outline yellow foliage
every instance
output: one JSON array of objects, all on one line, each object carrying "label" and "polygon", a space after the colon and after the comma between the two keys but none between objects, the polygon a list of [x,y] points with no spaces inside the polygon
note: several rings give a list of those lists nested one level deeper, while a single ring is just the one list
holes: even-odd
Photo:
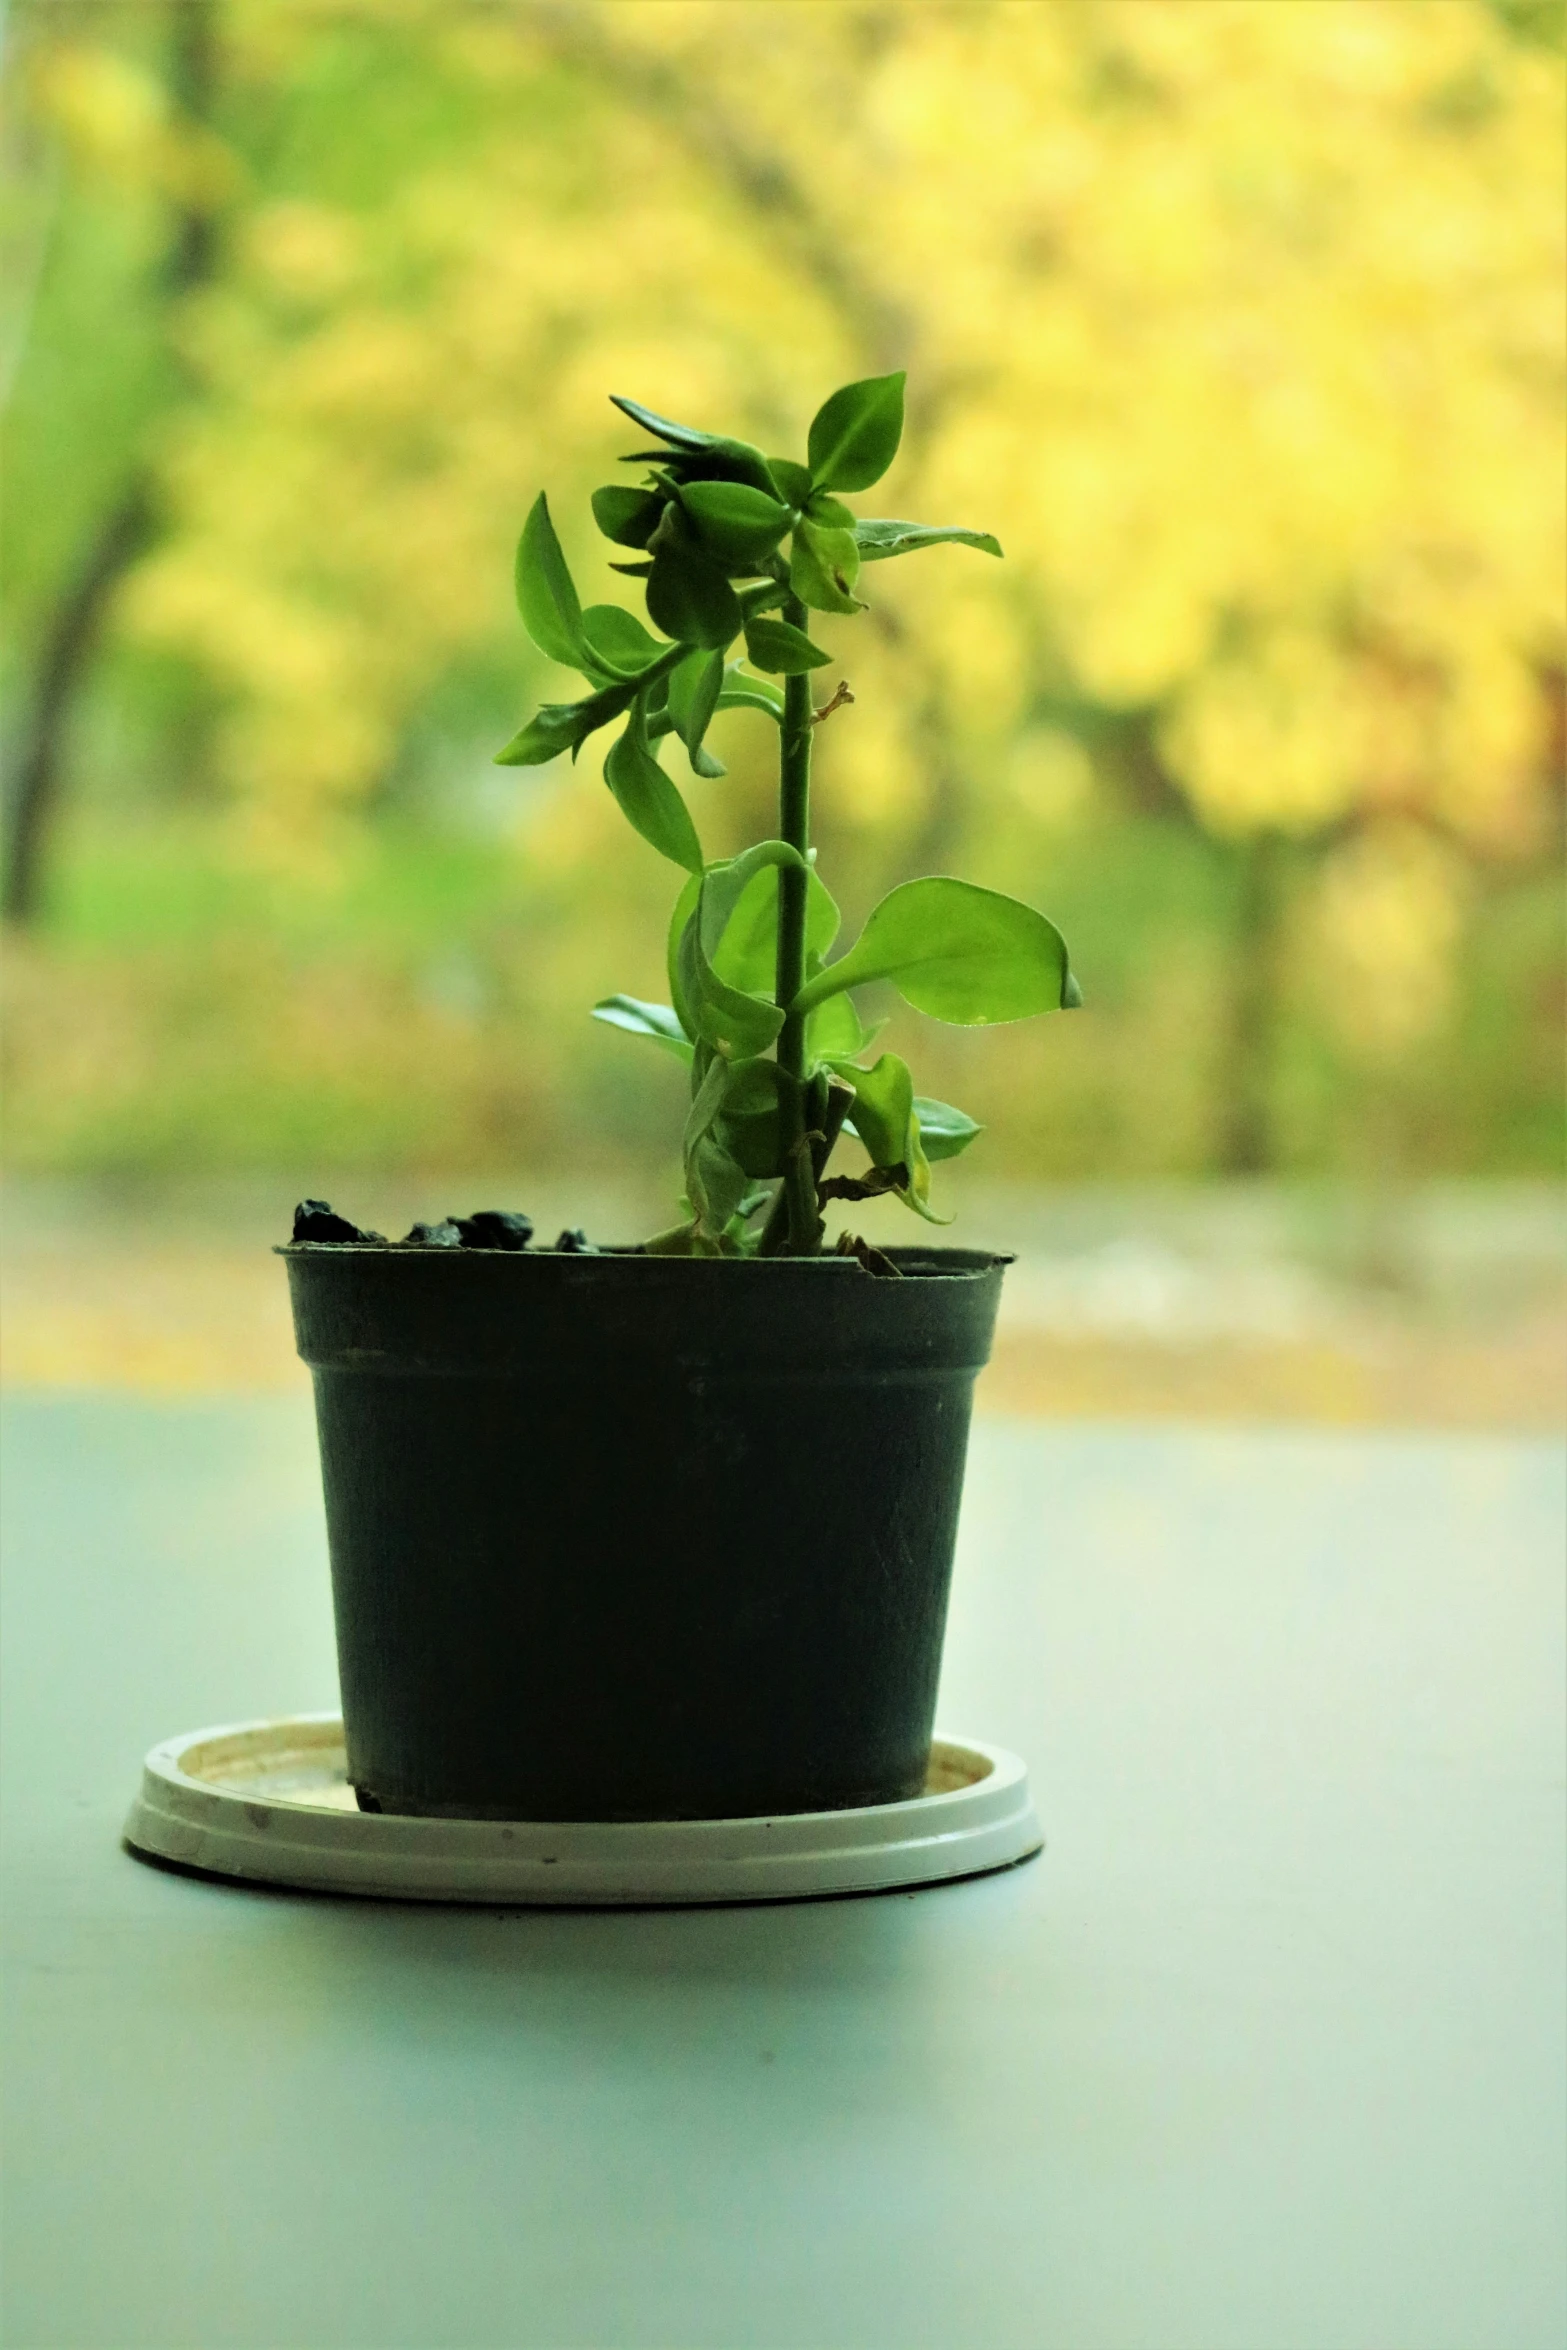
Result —
[{"label": "yellow foliage", "polygon": [[1328,862],[1319,881],[1315,942],[1323,1001],[1350,1055],[1374,1063],[1394,1058],[1439,1030],[1447,1014],[1452,997],[1453,951],[1462,923],[1464,887],[1455,856],[1424,832],[1404,822],[1374,828],[1342,847]]},{"label": "yellow foliage", "polygon": [[159,80],[116,50],[70,39],[45,46],[31,65],[29,94],[39,119],[54,126],[78,167],[96,173],[114,185],[136,192],[147,190],[199,209],[210,209],[232,199],[242,187],[244,175],[232,150],[209,130],[177,120]]},{"label": "yellow foliage", "polygon": [[[1421,815],[1484,846],[1526,844],[1538,823],[1536,668],[1563,648],[1561,73],[1472,0],[1092,0],[1068,6],[778,8],[755,0],[658,0],[496,13],[354,0],[323,7],[239,0],[232,35],[243,75],[280,86],[326,33],[394,26],[469,109],[466,134],[370,199],[268,198],[237,223],[228,277],[188,319],[187,348],[206,389],[168,459],[179,528],[137,580],[128,615],[142,638],[196,656],[226,693],[222,762],[250,823],[284,852],[367,798],[432,688],[463,660],[515,659],[518,719],[539,692],[569,690],[527,650],[506,608],[511,540],[536,489],[545,485],[588,596],[620,593],[581,500],[629,443],[603,400],[610,389],[795,450],[814,402],[843,377],[907,362],[912,398],[906,450],[872,507],[997,530],[1007,563],[950,550],[867,570],[862,590],[898,619],[900,650],[863,622],[827,632],[860,697],[822,746],[824,808],[849,828],[909,827],[931,786],[909,704],[931,694],[971,773],[996,772],[1047,682],[1103,704],[1157,708],[1165,757],[1201,820],[1223,833],[1330,826],[1360,810],[1398,823],[1334,865],[1324,919],[1367,921],[1390,970],[1451,933],[1408,823]],[[166,174],[172,133],[155,91],[110,51],[62,43],[40,66],[42,101],[99,168]],[[1025,732],[1016,791],[1063,806],[1076,787]],[[598,854],[605,807],[570,823],[563,804],[542,828],[552,858]]]}]

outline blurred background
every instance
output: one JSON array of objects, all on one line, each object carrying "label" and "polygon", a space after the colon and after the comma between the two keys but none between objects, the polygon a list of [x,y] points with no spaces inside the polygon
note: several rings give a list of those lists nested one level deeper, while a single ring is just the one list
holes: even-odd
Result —
[{"label": "blurred background", "polygon": [[[684,1085],[675,1064],[586,1017],[604,992],[660,997],[670,872],[622,823],[595,763],[502,771],[490,758],[536,703],[574,690],[525,640],[510,602],[511,550],[542,486],[587,595],[618,590],[585,500],[629,445],[607,392],[791,453],[824,392],[852,376],[908,368],[910,429],[871,510],[996,530],[1005,564],[947,548],[866,574],[870,613],[820,627],[857,699],[818,738],[817,838],[849,931],[895,879],[950,869],[1031,897],[1066,929],[1088,1002],[1081,1017],[965,1034],[899,1012],[888,1040],[990,1131],[940,1183],[960,1240],[1021,1251],[989,1398],[1002,1409],[1554,1425],[1567,1395],[1567,1279],[1561,1195],[1564,823],[1562,9],[1556,0],[974,0],[961,7],[754,0],[12,0],[4,15],[4,660],[7,1375],[20,1385],[263,1386],[296,1379],[272,1242],[304,1190],[382,1227],[492,1203],[623,1240],[671,1220]],[[728,778],[691,787],[710,854],[769,832],[770,728],[745,711],[718,721]]]}]

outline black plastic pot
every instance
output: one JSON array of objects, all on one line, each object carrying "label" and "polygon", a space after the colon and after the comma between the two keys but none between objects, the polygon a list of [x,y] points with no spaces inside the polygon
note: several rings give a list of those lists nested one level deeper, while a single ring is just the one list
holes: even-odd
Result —
[{"label": "black plastic pot", "polygon": [[570,1820],[748,1816],[903,1800],[924,1784],[974,1382],[989,1350],[1005,1258],[961,1251],[893,1251],[905,1279],[874,1278],[853,1259],[733,1261],[298,1245],[286,1251],[299,1348],[315,1382],[350,1773],[367,1808],[431,1815]]}]

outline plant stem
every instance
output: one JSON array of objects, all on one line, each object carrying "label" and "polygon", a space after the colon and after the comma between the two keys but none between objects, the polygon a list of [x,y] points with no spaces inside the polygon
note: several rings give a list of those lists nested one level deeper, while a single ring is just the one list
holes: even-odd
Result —
[{"label": "plant stem", "polygon": [[[786,1016],[775,1047],[778,1067],[786,1082],[781,1090],[784,1191],[788,1213],[787,1254],[819,1254],[822,1230],[814,1174],[807,1142],[807,1107],[805,1097],[805,1016],[792,1016],[787,1009],[804,985],[808,871],[785,867],[779,871],[776,1002]],[[807,859],[810,845],[810,781],[813,712],[809,676],[787,676],[780,742],[779,836]],[[803,632],[808,628],[808,614],[802,602],[791,596],[783,606],[783,619]]]}]

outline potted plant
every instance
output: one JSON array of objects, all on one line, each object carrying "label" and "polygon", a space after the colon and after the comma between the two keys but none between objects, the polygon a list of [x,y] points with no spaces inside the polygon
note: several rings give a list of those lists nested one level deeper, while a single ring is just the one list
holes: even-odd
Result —
[{"label": "potted plant", "polygon": [[[391,1245],[306,1202],[287,1256],[299,1345],[315,1376],[350,1773],[364,1808],[446,1816],[572,1820],[751,1817],[903,1800],[925,1779],[974,1377],[987,1357],[1005,1258],[926,1245],[883,1251],[850,1239],[824,1248],[823,1204],[889,1192],[931,1222],[930,1163],[963,1151],[979,1129],[958,1110],[916,1094],[909,1067],[862,1026],[853,991],[888,980],[919,1010],[962,1025],[1011,1020],[1079,1001],[1061,933],[1026,903],[949,877],[913,878],[890,891],[846,952],[833,953],[840,918],[810,848],[813,673],[830,659],[809,634],[812,613],[854,614],[863,566],[949,543],[1001,554],[989,533],[857,516],[841,501],[881,479],[902,436],[903,376],[849,383],[817,411],[803,463],[667,420],[626,398],[615,402],[655,444],[629,457],[644,478],[594,492],[593,515],[644,592],[648,625],[620,605],[581,606],[542,494],[523,528],[515,575],[522,620],[542,653],[584,675],[585,697],[540,708],[498,759],[543,764],[618,722],[604,780],[637,833],[683,872],[668,935],[669,1004],[610,995],[596,1013],[690,1068],[681,1218],[635,1250],[530,1247],[527,1219],[495,1213],[426,1227]],[[706,741],[715,712],[742,706],[779,730],[778,832],[735,857],[710,861],[660,749],[672,735],[698,775],[723,774]],[[829,1172],[844,1135],[863,1146],[863,1173]]]}]

